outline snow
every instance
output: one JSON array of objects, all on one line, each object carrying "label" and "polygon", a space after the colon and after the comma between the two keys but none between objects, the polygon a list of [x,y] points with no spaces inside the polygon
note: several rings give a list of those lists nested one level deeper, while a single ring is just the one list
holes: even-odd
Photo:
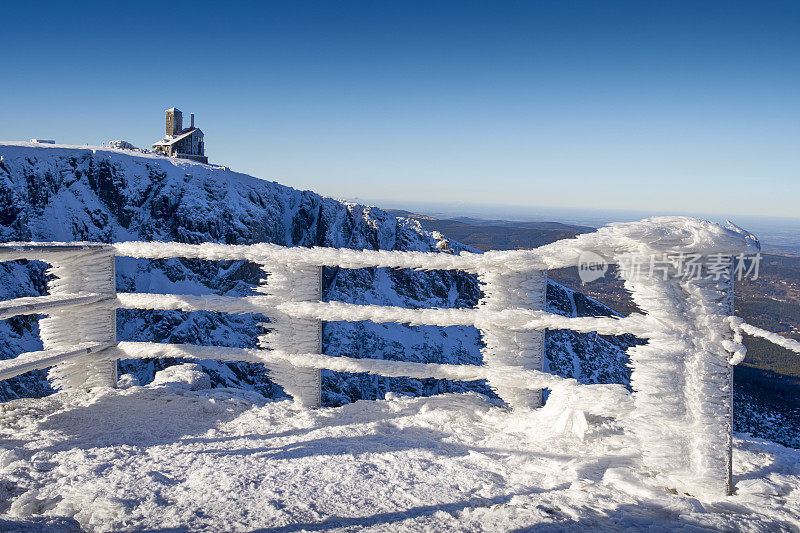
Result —
[{"label": "snow", "polygon": [[791,531],[800,527],[800,453],[771,443],[742,436],[735,439],[735,495],[704,501],[667,490],[637,467],[637,443],[612,419],[564,413],[562,402],[549,400],[545,408],[520,414],[501,407],[474,393],[419,398],[391,395],[386,400],[361,401],[339,408],[307,410],[290,401],[271,402],[254,393],[231,389],[207,389],[197,381],[197,369],[187,365],[159,373],[152,384],[119,390],[102,389],[96,394],[61,392],[46,398],[14,400],[0,406],[0,530],[117,531],[146,530],[241,531],[351,530],[362,527],[372,531],[503,531],[534,528],[549,531],[596,529]]},{"label": "snow", "polygon": [[106,146],[107,148],[120,151],[129,151],[141,153],[147,153],[147,151],[142,149],[135,146],[131,143],[127,141],[123,140],[114,140],[108,142]]},{"label": "snow", "polygon": [[167,388],[175,391],[188,390],[204,390],[212,388],[211,379],[202,369],[199,365],[190,363],[169,367],[157,373],[150,386],[154,388]]}]

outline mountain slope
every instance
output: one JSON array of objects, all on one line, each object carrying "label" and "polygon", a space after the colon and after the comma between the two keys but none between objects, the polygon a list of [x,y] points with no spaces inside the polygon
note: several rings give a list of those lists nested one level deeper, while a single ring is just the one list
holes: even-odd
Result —
[{"label": "mountain slope", "polygon": [[[391,216],[379,209],[343,202],[238,173],[193,162],[118,150],[20,144],[0,144],[0,238],[4,241],[102,241],[147,240],[240,244],[268,242],[289,246],[318,246],[458,253],[467,247],[423,230],[417,221]],[[481,360],[479,331],[466,327],[439,328],[365,323],[325,323],[324,351],[332,355],[478,364]],[[475,305],[481,295],[475,278],[462,273],[375,269],[350,270],[334,268],[324,270],[324,299],[412,307],[462,307]],[[119,259],[117,287],[121,291],[248,295],[264,275],[256,265],[232,261],[213,263],[187,260],[147,261]],[[142,340],[254,347],[260,329],[258,317],[198,313],[119,311],[118,335],[121,340]],[[547,335],[548,369],[589,382],[627,382],[624,348],[631,340],[553,331]],[[380,398],[388,389],[416,395],[471,389],[487,392],[485,385],[324,373],[324,403],[335,406],[361,398]],[[254,389],[271,397],[283,393],[268,381],[261,366],[203,361],[203,366],[217,384]],[[42,264],[3,263],[0,298],[43,294]],[[37,347],[35,319],[24,318],[0,323],[0,350],[4,358]],[[549,310],[570,316],[609,314],[610,309],[551,282],[548,288]],[[41,373],[31,374],[0,386],[1,398],[47,394]],[[125,362],[123,368],[145,383],[169,361]]]}]

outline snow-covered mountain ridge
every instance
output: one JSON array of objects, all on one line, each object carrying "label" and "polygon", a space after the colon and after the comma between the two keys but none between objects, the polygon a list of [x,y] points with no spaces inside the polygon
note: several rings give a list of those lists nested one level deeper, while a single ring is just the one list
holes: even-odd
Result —
[{"label": "snow-covered mountain ridge", "polygon": [[[393,217],[378,209],[339,201],[217,167],[135,152],[96,148],[4,143],[0,145],[0,238],[4,241],[100,241],[152,240],[238,244],[270,242],[287,246],[316,246],[457,253],[468,247],[422,229],[416,220]],[[324,350],[326,354],[422,361],[480,363],[480,336],[473,327],[414,327],[363,322],[324,324]],[[324,300],[412,307],[471,307],[481,295],[475,278],[461,273],[375,269],[324,269]],[[213,263],[187,260],[143,261],[118,259],[118,291],[247,295],[264,274],[255,265],[244,262]],[[199,313],[121,311],[118,317],[118,337],[122,340],[141,340],[254,347],[260,329],[257,317]],[[554,331],[546,337],[549,370],[588,382],[627,382],[624,349],[631,340]],[[324,373],[324,403],[334,406],[361,398],[380,398],[388,389],[414,395],[470,389],[486,392],[485,385]],[[270,397],[283,393],[269,382],[260,366],[203,361],[203,366],[217,384],[255,389]],[[0,289],[3,298],[42,294],[45,289],[41,276],[43,264],[3,263]],[[570,316],[610,314],[610,309],[552,282],[548,287],[549,310]],[[2,323],[0,337],[2,358],[38,347],[34,319],[19,318]],[[3,399],[47,393],[41,373],[0,384]],[[122,363],[123,371],[135,373],[142,383],[151,380],[154,371],[171,361]]]}]

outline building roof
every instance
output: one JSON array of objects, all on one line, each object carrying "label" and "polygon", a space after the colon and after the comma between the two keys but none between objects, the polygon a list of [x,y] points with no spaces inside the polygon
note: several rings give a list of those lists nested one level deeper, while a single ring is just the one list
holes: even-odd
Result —
[{"label": "building roof", "polygon": [[172,108],[165,110],[168,112],[172,111],[173,112],[180,112],[180,110],[175,107],[172,107]]},{"label": "building roof", "polygon": [[202,131],[198,128],[189,128],[174,136],[168,137],[161,140],[153,144],[152,146],[168,146],[173,144],[185,138],[190,135],[194,132],[199,132],[202,136]]}]

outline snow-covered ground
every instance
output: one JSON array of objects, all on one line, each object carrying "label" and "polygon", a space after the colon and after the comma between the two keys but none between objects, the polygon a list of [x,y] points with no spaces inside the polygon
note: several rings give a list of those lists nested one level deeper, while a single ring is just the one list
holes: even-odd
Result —
[{"label": "snow-covered ground", "polygon": [[162,370],[151,384],[95,393],[59,393],[45,398],[13,400],[0,406],[0,531],[138,530],[279,531],[368,529],[390,531],[473,531],[615,529],[647,528],[651,531],[687,530],[796,531],[800,528],[800,453],[769,442],[742,437],[736,438],[734,455],[736,495],[707,503],[664,489],[636,468],[639,449],[614,420],[589,417],[589,430],[579,440],[556,404],[529,414],[512,413],[473,393],[417,398],[394,395],[383,401],[361,401],[338,408],[303,410],[288,401],[270,401],[252,392],[230,389],[209,389],[210,379],[190,364]]}]

